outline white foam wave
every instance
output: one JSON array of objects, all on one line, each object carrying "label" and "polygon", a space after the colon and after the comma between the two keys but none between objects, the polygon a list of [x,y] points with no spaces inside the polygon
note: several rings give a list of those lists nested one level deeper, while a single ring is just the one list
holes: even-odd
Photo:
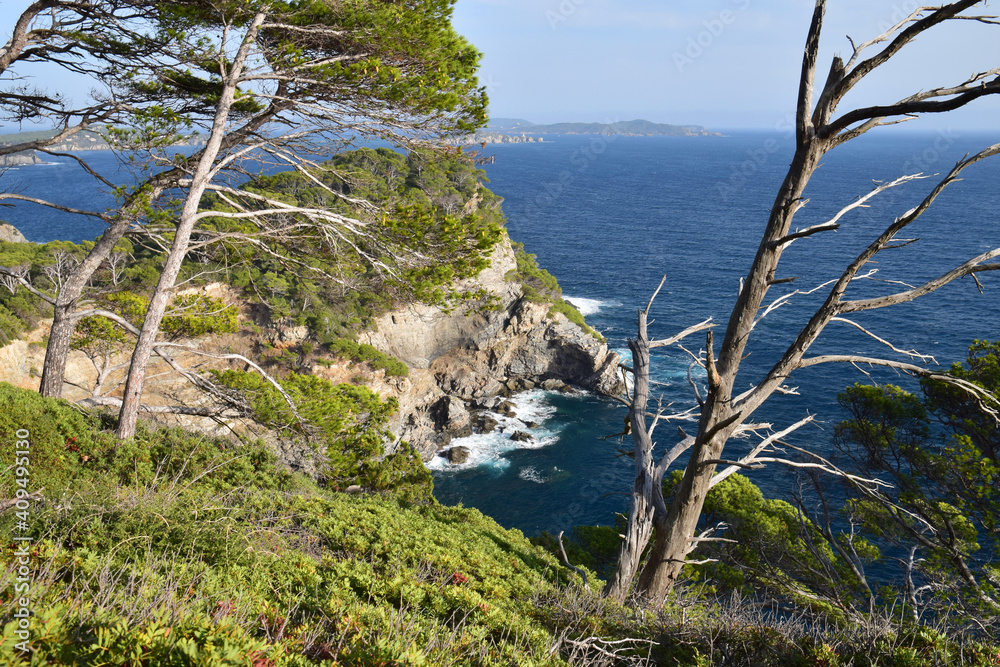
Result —
[{"label": "white foam wave", "polygon": [[534,482],[539,484],[543,484],[547,481],[543,475],[534,467],[525,467],[520,470],[519,474],[519,478],[528,481]]},{"label": "white foam wave", "polygon": [[[461,464],[451,464],[443,454],[448,450],[441,452],[425,465],[432,471],[457,471],[485,466],[500,471],[509,467],[510,463],[503,455],[507,452],[517,449],[540,449],[556,442],[561,429],[547,427],[545,422],[556,412],[556,408],[547,402],[547,398],[556,393],[539,390],[533,390],[515,395],[510,399],[515,416],[489,413],[499,424],[492,433],[473,435],[452,440],[451,447],[463,446],[469,450],[469,459]],[[519,431],[532,435],[531,441],[513,441],[510,436]]]},{"label": "white foam wave", "polygon": [[568,302],[576,308],[582,315],[587,316],[598,313],[602,308],[614,304],[610,302],[589,298],[573,296],[563,296],[564,300]]}]

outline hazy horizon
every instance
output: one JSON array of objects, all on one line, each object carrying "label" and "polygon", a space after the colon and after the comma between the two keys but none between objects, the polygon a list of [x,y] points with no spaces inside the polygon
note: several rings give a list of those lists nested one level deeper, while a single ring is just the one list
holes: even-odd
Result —
[{"label": "hazy horizon", "polygon": [[[523,117],[538,123],[570,121],[589,122],[637,118],[678,125],[702,125],[711,130],[776,130],[786,125],[795,106],[803,46],[814,3],[788,0],[677,0],[669,5],[647,0],[458,0],[454,20],[455,28],[484,53],[480,77],[490,94],[492,117]],[[842,106],[890,103],[919,90],[961,82],[971,73],[1000,66],[1000,26],[960,21],[933,29],[898,54],[896,60],[849,95]],[[844,0],[829,3],[818,65],[823,77],[834,54],[849,55],[849,34],[859,43],[877,35],[920,5],[913,0]],[[988,130],[999,127],[1000,100],[980,100],[967,108],[912,123],[924,129]]]}]

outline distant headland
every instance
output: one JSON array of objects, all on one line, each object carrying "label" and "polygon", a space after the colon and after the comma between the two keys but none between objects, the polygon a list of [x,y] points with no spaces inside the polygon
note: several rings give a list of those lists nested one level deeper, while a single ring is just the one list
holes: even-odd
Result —
[{"label": "distant headland", "polygon": [[[95,131],[83,130],[68,137],[63,141],[57,144],[46,146],[46,150],[58,152],[76,152],[94,150],[109,150],[110,146],[102,135]],[[0,134],[0,146],[8,146],[36,141],[46,141],[57,134],[57,130],[41,130],[6,134]],[[24,152],[10,157],[22,157],[21,161],[11,162],[9,157],[6,162],[6,166],[13,164],[36,164],[42,161],[31,151],[33,158],[23,158]],[[204,144],[204,137],[196,135],[178,142],[176,146]]]},{"label": "distant headland", "polygon": [[563,122],[551,124],[536,124],[523,119],[495,118],[488,123],[487,131],[496,133],[534,135],[557,134],[598,134],[632,136],[723,136],[719,133],[710,131],[703,126],[691,125],[676,125],[657,123],[641,119],[606,123]]}]

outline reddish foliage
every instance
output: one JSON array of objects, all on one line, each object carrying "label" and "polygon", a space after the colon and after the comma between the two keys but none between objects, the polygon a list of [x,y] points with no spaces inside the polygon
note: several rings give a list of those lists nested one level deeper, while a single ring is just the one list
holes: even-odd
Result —
[{"label": "reddish foliage", "polygon": [[311,647],[306,653],[307,657],[313,660],[331,660],[335,658],[335,654],[333,649],[327,642],[322,642]]},{"label": "reddish foliage", "polygon": [[255,652],[247,657],[250,658],[252,667],[275,667],[275,663],[265,656],[260,652]]},{"label": "reddish foliage", "polygon": [[262,612],[258,617],[258,621],[268,636],[279,640],[283,634],[286,623],[286,618],[276,615],[270,617]]},{"label": "reddish foliage", "polygon": [[227,616],[231,614],[235,611],[236,607],[235,603],[231,600],[221,600],[217,602],[215,613],[219,616]]}]

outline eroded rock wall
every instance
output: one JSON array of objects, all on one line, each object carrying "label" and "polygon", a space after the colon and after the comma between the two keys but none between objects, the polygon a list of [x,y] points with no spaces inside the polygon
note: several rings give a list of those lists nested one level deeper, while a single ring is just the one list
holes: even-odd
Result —
[{"label": "eroded rock wall", "polygon": [[487,404],[490,398],[533,387],[564,388],[569,385],[605,394],[615,394],[621,389],[617,373],[618,355],[608,350],[606,345],[560,314],[549,317],[549,305],[526,300],[520,285],[505,278],[517,266],[510,243],[506,240],[495,250],[492,264],[478,278],[463,285],[464,290],[485,289],[497,298],[497,307],[491,310],[459,309],[450,312],[435,306],[415,303],[377,319],[375,330],[362,335],[361,340],[408,363],[411,376],[394,393],[402,408],[393,432],[416,447],[426,461],[454,437],[467,434],[476,410]]}]

